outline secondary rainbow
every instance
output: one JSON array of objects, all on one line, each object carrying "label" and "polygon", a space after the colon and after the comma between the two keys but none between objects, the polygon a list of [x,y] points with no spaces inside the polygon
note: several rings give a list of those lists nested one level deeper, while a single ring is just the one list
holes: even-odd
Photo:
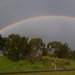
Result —
[{"label": "secondary rainbow", "polygon": [[8,29],[9,28],[14,27],[12,26],[18,25],[22,23],[27,22],[34,20],[45,18],[53,18],[66,19],[75,20],[75,17],[63,16],[56,16],[52,15],[54,16],[44,16],[34,17],[22,20],[12,24],[5,27],[0,30],[0,33]]}]

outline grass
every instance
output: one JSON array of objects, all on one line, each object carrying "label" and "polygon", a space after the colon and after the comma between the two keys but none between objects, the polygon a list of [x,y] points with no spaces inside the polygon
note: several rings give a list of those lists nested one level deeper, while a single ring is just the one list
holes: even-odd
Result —
[{"label": "grass", "polygon": [[[54,67],[52,61],[50,65],[47,64],[49,63],[44,64],[43,65],[41,61],[40,63],[40,61],[32,65],[27,61],[25,60],[21,60],[17,62],[12,61],[8,59],[8,58],[4,56],[0,56],[0,72],[10,72],[19,71],[32,70],[37,70],[50,69],[54,69]],[[65,66],[65,68],[71,69],[75,69],[75,61],[73,60],[63,59],[61,60],[66,60],[70,62],[72,64],[68,66]]]},{"label": "grass", "polygon": [[[43,72],[37,73],[29,73],[23,74],[25,73],[21,74],[23,73],[19,74],[13,74],[14,75],[75,75],[75,71],[69,71],[71,72],[66,71],[68,72],[47,72],[41,73]],[[12,75],[12,74],[8,74],[11,75]]]},{"label": "grass", "polygon": [[31,64],[24,60],[18,61],[20,62],[15,62],[10,60],[6,57],[4,56],[0,56],[0,72],[11,72],[18,71],[31,70],[35,70],[46,69],[50,69],[50,66],[47,66],[39,63],[31,65]]}]

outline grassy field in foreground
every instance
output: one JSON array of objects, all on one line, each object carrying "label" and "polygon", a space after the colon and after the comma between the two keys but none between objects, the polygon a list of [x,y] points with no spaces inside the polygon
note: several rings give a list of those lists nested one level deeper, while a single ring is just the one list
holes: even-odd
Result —
[{"label": "grassy field in foreground", "polygon": [[[36,63],[32,65],[25,60],[23,60],[16,62],[10,60],[6,57],[4,56],[0,56],[0,72],[12,72],[19,71],[32,70],[37,70],[50,69],[54,69],[54,66],[49,65],[45,64],[40,63],[42,62]],[[73,60],[64,59],[67,60],[71,63],[71,65],[64,67],[70,69],[75,69],[75,61]],[[62,58],[62,60],[63,60],[63,59]],[[52,62],[52,64],[53,64],[53,63]]]},{"label": "grassy field in foreground", "polygon": [[[31,73],[21,74],[23,73],[19,74],[13,74],[14,75],[75,75],[75,71],[71,71],[69,72],[47,72],[41,73],[43,72],[39,73]],[[12,75],[12,74],[8,74],[11,75]]]}]

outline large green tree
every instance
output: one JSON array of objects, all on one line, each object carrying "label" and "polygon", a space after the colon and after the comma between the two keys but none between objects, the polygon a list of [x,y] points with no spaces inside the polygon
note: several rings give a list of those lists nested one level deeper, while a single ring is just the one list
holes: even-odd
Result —
[{"label": "large green tree", "polygon": [[[29,45],[30,45],[32,50],[37,52],[36,53],[39,51],[37,50],[41,50],[45,45],[42,40],[41,38],[34,38],[29,41]],[[36,55],[36,54],[35,53],[35,55]]]},{"label": "large green tree", "polygon": [[0,34],[0,51],[2,48],[2,36]]},{"label": "large green tree", "polygon": [[0,35],[0,50],[3,50],[4,45],[4,41],[2,35]]},{"label": "large green tree", "polygon": [[61,42],[54,41],[49,43],[48,42],[47,47],[55,57],[64,58],[68,57],[70,49],[67,44],[67,43],[62,44]]},{"label": "large green tree", "polygon": [[6,37],[2,37],[2,35],[0,35],[0,51],[1,49],[3,53],[5,48],[5,43],[7,40],[7,38]]},{"label": "large green tree", "polygon": [[61,58],[70,58],[71,54],[70,53],[70,49],[67,43],[63,43],[65,44],[61,44],[60,49],[58,52],[58,57]]},{"label": "large green tree", "polygon": [[8,41],[6,41],[6,45],[5,49],[7,53],[8,57],[14,60],[18,60],[23,58],[25,56],[25,52],[27,49],[27,38],[25,37],[20,37],[20,35],[16,34],[12,34],[8,36]]},{"label": "large green tree", "polygon": [[47,45],[47,47],[51,53],[55,56],[58,56],[58,51],[60,50],[61,42],[53,41],[54,42],[49,42]]},{"label": "large green tree", "polygon": [[75,50],[73,50],[72,52],[71,50],[71,55],[72,59],[74,59],[75,61]]},{"label": "large green tree", "polygon": [[41,38],[34,38],[30,40],[29,43],[30,50],[29,53],[29,58],[32,65],[36,59],[34,59],[37,55],[38,57],[38,50],[41,50],[43,48],[44,44]]}]

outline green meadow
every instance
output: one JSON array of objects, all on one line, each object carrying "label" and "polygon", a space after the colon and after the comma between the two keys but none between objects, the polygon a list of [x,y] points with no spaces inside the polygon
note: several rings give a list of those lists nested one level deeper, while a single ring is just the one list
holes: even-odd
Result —
[{"label": "green meadow", "polygon": [[[42,62],[40,62],[40,61],[35,63],[32,65],[26,60],[21,60],[17,62],[10,60],[6,57],[4,56],[0,56],[0,72],[12,72],[19,71],[32,70],[39,70],[50,69],[54,69],[53,62],[51,62],[50,66],[48,63],[42,64]],[[70,62],[70,63],[69,67],[68,65],[63,68],[68,69],[75,69],[75,61],[74,60],[64,59],[59,59],[62,60],[66,60]]]}]

